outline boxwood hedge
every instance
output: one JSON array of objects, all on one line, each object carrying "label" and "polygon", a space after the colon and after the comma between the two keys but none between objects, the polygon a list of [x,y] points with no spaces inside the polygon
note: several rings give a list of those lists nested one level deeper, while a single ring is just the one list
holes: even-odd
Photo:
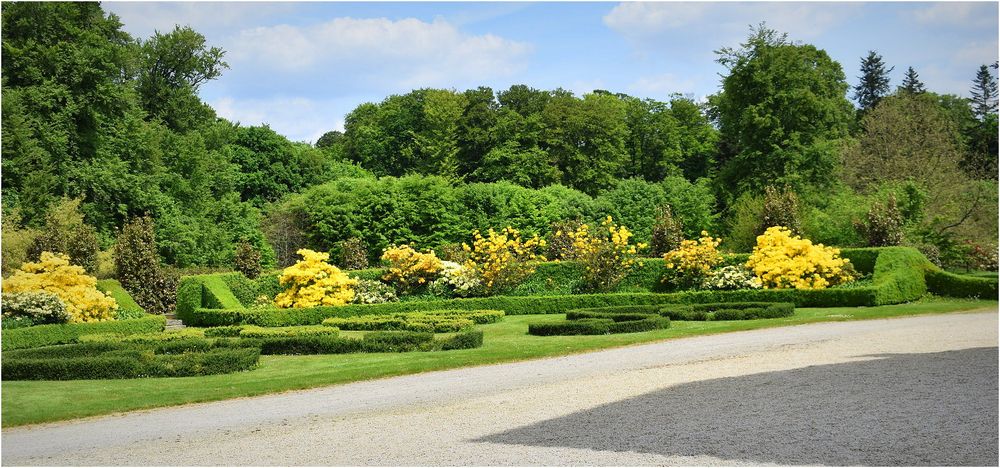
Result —
[{"label": "boxwood hedge", "polygon": [[141,318],[133,319],[97,322],[41,325],[23,328],[4,330],[0,338],[3,351],[18,349],[29,348],[76,342],[82,336],[92,334],[111,334],[120,336],[150,333],[162,331],[165,325],[165,317],[156,315],[148,315]]}]

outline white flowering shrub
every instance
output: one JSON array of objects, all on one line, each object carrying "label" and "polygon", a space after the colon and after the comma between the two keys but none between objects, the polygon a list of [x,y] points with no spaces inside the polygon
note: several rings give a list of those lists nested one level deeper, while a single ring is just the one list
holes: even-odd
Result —
[{"label": "white flowering shrub", "polygon": [[354,287],[355,291],[355,295],[354,302],[361,304],[378,304],[390,302],[394,302],[399,300],[394,288],[391,286],[376,280],[358,280],[358,284]]},{"label": "white flowering shrub", "polygon": [[444,297],[467,297],[478,295],[482,290],[482,282],[474,269],[455,262],[443,261],[442,266],[441,277],[430,284],[430,290],[433,294]]},{"label": "white flowering shrub", "polygon": [[762,282],[749,270],[742,266],[736,265],[731,266],[726,266],[715,270],[703,280],[702,287],[706,289],[719,290],[754,289],[759,289],[763,287]]}]

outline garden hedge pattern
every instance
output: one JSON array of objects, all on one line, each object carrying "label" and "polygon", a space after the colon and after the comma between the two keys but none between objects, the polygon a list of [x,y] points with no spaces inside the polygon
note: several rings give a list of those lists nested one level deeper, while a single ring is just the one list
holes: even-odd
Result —
[{"label": "garden hedge pattern", "polygon": [[82,336],[92,334],[131,335],[158,332],[163,330],[165,326],[165,317],[157,315],[148,315],[139,319],[118,320],[98,322],[42,325],[6,330],[0,336],[3,351],[61,344],[74,343]]}]

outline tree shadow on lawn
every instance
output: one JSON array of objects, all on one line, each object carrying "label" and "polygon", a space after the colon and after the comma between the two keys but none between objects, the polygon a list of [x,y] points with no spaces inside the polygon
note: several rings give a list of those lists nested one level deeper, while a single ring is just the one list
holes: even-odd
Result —
[{"label": "tree shadow on lawn", "polygon": [[707,455],[723,459],[797,465],[998,465],[998,350],[994,347],[935,353],[864,356],[877,359],[726,378],[684,384],[478,439],[477,442],[637,452],[681,456]]}]

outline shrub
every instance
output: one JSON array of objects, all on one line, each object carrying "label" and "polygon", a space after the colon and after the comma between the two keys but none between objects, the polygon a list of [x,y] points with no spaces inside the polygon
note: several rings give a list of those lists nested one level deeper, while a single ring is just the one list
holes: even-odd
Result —
[{"label": "shrub", "polygon": [[441,260],[445,262],[452,262],[462,264],[468,259],[468,253],[463,248],[461,243],[449,243],[441,246],[436,249],[436,253]]},{"label": "shrub", "polygon": [[654,221],[650,244],[650,255],[657,257],[662,257],[665,253],[679,248],[681,243],[684,239],[683,228],[680,222],[674,218],[669,204],[664,204],[657,207],[654,217]]},{"label": "shrub", "polygon": [[327,326],[302,326],[280,327],[268,327],[246,326],[240,330],[239,335],[242,338],[259,338],[282,337],[311,336],[336,336],[339,332],[338,328]]},{"label": "shrub", "polygon": [[118,281],[111,279],[105,279],[96,281],[97,289],[111,296],[118,303],[118,308],[115,312],[114,316],[116,320],[122,320],[142,318],[146,315],[145,310],[136,303],[128,292],[122,286]]},{"label": "shrub", "polygon": [[848,260],[841,258],[839,249],[812,244],[810,240],[791,235],[791,231],[781,226],[769,227],[764,234],[758,237],[758,242],[747,262],[747,267],[751,268],[766,288],[791,288],[802,289],[806,288],[819,289],[853,280],[853,268]]},{"label": "shrub", "polygon": [[339,261],[341,267],[347,270],[356,270],[368,268],[369,264],[368,259],[368,248],[364,241],[356,236],[339,243],[340,250]]},{"label": "shrub", "polygon": [[340,318],[330,318],[323,321],[323,325],[329,327],[335,327],[346,330],[401,330],[438,333],[456,332],[473,327],[476,322],[458,315],[428,314],[412,313],[410,314],[378,315],[370,315]]},{"label": "shrub", "polygon": [[475,270],[467,266],[453,262],[443,260],[442,265],[441,277],[432,282],[430,286],[430,291],[432,294],[444,297],[468,297],[482,294],[483,290],[483,285]]},{"label": "shrub", "polygon": [[720,290],[759,289],[763,287],[762,282],[750,271],[744,265],[729,265],[720,268],[711,272],[703,281],[701,285],[704,289]]},{"label": "shrub", "polygon": [[382,278],[385,281],[395,284],[398,291],[402,294],[409,293],[427,285],[439,276],[443,267],[441,260],[437,258],[433,251],[421,253],[407,245],[389,247],[383,253],[381,259],[389,262],[389,266]]},{"label": "shrub", "polygon": [[514,288],[535,270],[535,262],[545,259],[536,254],[536,250],[545,246],[545,242],[536,236],[525,241],[517,230],[509,226],[498,233],[490,228],[485,238],[478,230],[473,232],[473,246],[463,244],[463,248],[470,254],[464,266],[475,272],[481,283],[485,294],[492,294]]},{"label": "shrub", "polygon": [[174,377],[208,375],[228,373],[250,369],[257,363],[260,353],[259,349],[249,348],[234,348],[230,349],[215,349],[204,352],[173,354],[152,354],[138,350],[113,352],[101,355],[70,357],[31,358],[7,357],[2,363],[2,379],[7,380],[66,380],[89,379],[112,379],[150,377]]},{"label": "shrub", "polygon": [[651,313],[621,313],[609,311],[598,312],[572,311],[567,313],[567,321],[551,323],[528,323],[528,334],[539,336],[568,335],[597,335],[621,333],[630,333],[669,328],[671,319],[659,316],[655,311]]},{"label": "shrub", "polygon": [[304,258],[294,265],[283,270],[278,282],[287,289],[279,294],[274,299],[275,305],[281,308],[341,305],[351,302],[354,298],[353,286],[357,284],[357,280],[352,279],[338,268],[327,263],[328,254],[315,252],[307,249],[302,249],[297,252]]},{"label": "shrub", "polygon": [[162,316],[152,316],[148,315],[139,319],[98,322],[40,325],[24,328],[6,330],[0,336],[2,343],[2,350],[32,348],[58,344],[75,343],[82,335],[110,333],[121,335],[127,335],[158,332],[164,330],[165,320]]},{"label": "shrub", "polygon": [[234,259],[234,265],[236,270],[242,273],[249,279],[254,279],[258,277],[261,272],[261,255],[251,243],[244,238],[235,246]]},{"label": "shrub", "polygon": [[39,261],[43,252],[61,253],[67,256],[72,264],[82,266],[87,272],[96,273],[99,248],[97,234],[95,228],[85,223],[83,214],[78,210],[82,199],[70,199],[64,198],[50,209],[45,218],[45,224],[40,234],[33,241],[28,251],[28,260]]},{"label": "shrub", "polygon": [[645,248],[645,244],[639,243],[631,245],[628,243],[633,234],[624,226],[617,226],[609,215],[602,223],[596,234],[589,231],[588,224],[583,224],[571,234],[575,258],[583,268],[582,275],[583,289],[593,291],[608,291],[615,288],[631,270],[635,264],[638,250]]},{"label": "shrub", "polygon": [[875,201],[867,214],[867,223],[857,223],[858,232],[867,240],[868,245],[874,247],[894,246],[900,244],[903,238],[903,217],[897,206],[895,196],[890,194],[885,205]]},{"label": "shrub", "polygon": [[114,261],[119,281],[141,307],[149,313],[164,314],[174,310],[177,285],[177,279],[163,271],[160,265],[152,219],[147,216],[131,220],[124,225],[115,245]]},{"label": "shrub", "polygon": [[928,290],[936,294],[955,297],[976,297],[991,300],[998,299],[998,282],[996,278],[983,278],[959,275],[935,269],[927,272],[926,281]]},{"label": "shrub", "polygon": [[702,237],[697,240],[685,240],[681,242],[680,247],[667,253],[663,256],[666,266],[666,272],[662,281],[678,287],[689,287],[700,285],[711,273],[712,269],[723,261],[722,255],[718,252],[717,247],[721,243],[721,239],[710,237],[706,231],[701,232]]},{"label": "shrub", "polygon": [[111,320],[118,306],[114,299],[96,288],[96,278],[86,275],[83,268],[69,263],[68,258],[62,255],[43,252],[40,262],[28,262],[4,282],[4,291],[12,293],[44,291],[55,295],[64,302],[73,322],[82,322]]},{"label": "shrub", "polygon": [[255,340],[237,340],[232,345],[243,346],[253,344],[260,347],[262,354],[296,354],[300,355],[317,354],[371,353],[390,352],[427,351],[465,349],[476,348],[482,346],[483,334],[478,329],[458,333],[448,338],[436,339],[432,333],[402,331],[374,332],[366,334],[362,339],[342,338],[330,336],[306,336],[271,338]]},{"label": "shrub", "polygon": [[183,328],[150,333],[143,333],[128,335],[121,335],[113,333],[103,333],[84,335],[78,339],[78,343],[103,342],[119,342],[136,343],[155,344],[168,341],[187,341],[193,339],[200,339],[205,338],[205,334],[202,329],[194,328]]},{"label": "shrub", "polygon": [[354,303],[363,304],[378,304],[398,301],[399,299],[391,286],[376,280],[360,279],[354,288],[355,292]]},{"label": "shrub", "polygon": [[65,323],[70,321],[72,317],[67,310],[66,305],[58,296],[47,292],[4,292],[2,296],[2,313],[4,318],[25,319],[32,324],[44,324]]},{"label": "shrub", "polygon": [[246,327],[241,325],[231,326],[213,327],[204,329],[204,336],[208,338],[231,337],[239,337],[241,332]]},{"label": "shrub", "polygon": [[787,228],[796,234],[801,233],[801,223],[799,219],[799,212],[798,199],[794,192],[787,186],[780,192],[773,186],[766,186],[760,223],[756,231],[758,235],[765,233],[769,228],[779,226]]},{"label": "shrub", "polygon": [[5,212],[0,219],[0,230],[3,241],[0,245],[0,257],[2,261],[0,265],[0,275],[6,277],[21,266],[24,262],[29,260],[29,251],[34,241],[40,234],[38,230],[23,225],[21,215],[18,209],[14,209],[9,212]]},{"label": "shrub", "polygon": [[578,220],[569,220],[559,221],[552,223],[550,233],[547,240],[547,251],[546,258],[549,260],[576,260],[575,241],[574,233],[580,229],[584,222]]}]

